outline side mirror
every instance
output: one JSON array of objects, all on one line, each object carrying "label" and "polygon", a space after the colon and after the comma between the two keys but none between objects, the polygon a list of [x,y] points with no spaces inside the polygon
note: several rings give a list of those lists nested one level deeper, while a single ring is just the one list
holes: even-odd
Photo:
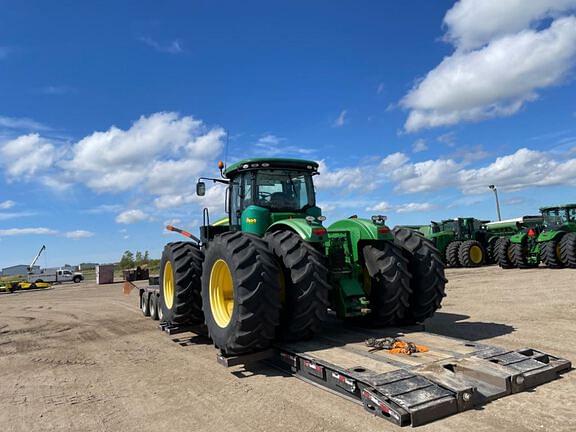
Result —
[{"label": "side mirror", "polygon": [[196,194],[199,196],[204,196],[206,192],[206,184],[203,182],[199,181],[196,186]]}]

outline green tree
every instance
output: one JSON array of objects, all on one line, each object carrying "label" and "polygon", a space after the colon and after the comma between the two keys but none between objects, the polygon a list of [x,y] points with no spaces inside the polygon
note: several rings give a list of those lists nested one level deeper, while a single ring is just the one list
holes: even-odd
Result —
[{"label": "green tree", "polygon": [[140,251],[136,251],[135,258],[135,264],[138,266],[142,265],[143,261],[143,257],[141,252]]},{"label": "green tree", "polygon": [[134,267],[135,264],[134,257],[133,253],[131,251],[127,250],[123,254],[121,259],[119,265],[121,269],[126,269]]},{"label": "green tree", "polygon": [[145,265],[149,264],[150,260],[149,256],[149,252],[146,250],[143,257],[143,264]]}]

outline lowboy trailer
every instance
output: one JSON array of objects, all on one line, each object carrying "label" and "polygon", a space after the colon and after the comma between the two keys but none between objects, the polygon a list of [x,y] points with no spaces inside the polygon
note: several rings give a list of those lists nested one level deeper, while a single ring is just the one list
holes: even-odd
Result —
[{"label": "lowboy trailer", "polygon": [[[230,356],[218,351],[216,358],[221,365],[229,367],[265,362],[309,383],[362,405],[366,411],[400,426],[419,426],[464,411],[476,408],[496,399],[533,388],[558,378],[560,374],[571,369],[571,361],[531,348],[513,350],[461,339],[443,336],[425,331],[424,325],[403,328],[369,329],[353,327],[336,320],[328,320],[323,331],[310,340],[287,343],[277,342],[269,349],[249,354]],[[139,305],[145,315],[160,320],[160,328],[170,336],[188,332],[205,335],[207,330],[202,326],[171,326],[163,321],[158,306],[159,287],[157,278],[151,277],[149,286],[138,286],[125,281],[125,295],[135,288],[139,291]],[[424,352],[395,353],[377,341],[402,341],[411,346],[425,347]]]}]

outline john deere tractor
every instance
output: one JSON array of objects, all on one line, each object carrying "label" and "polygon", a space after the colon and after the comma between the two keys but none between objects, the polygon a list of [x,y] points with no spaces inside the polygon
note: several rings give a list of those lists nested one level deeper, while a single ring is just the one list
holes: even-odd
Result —
[{"label": "john deere tractor", "polygon": [[541,259],[549,268],[558,268],[565,267],[576,268],[576,204],[568,204],[559,206],[543,207],[540,210],[544,219],[544,228],[537,238],[537,242],[539,246]]},{"label": "john deere tractor", "polygon": [[475,267],[483,265],[489,261],[487,250],[489,235],[484,227],[485,221],[472,218],[456,218],[436,222],[432,221],[430,225],[418,227],[418,231],[422,233],[426,238],[432,241],[442,254],[444,259],[445,263],[451,267]]},{"label": "john deere tractor", "polygon": [[308,338],[318,331],[330,309],[341,319],[358,321],[362,324],[376,326],[421,322],[434,314],[441,304],[446,280],[441,255],[433,245],[420,234],[406,229],[389,230],[385,216],[377,215],[367,220],[353,216],[324,227],[325,218],[316,204],[313,178],[319,174],[317,162],[296,159],[258,158],[244,160],[227,167],[219,162],[220,178],[200,178],[197,187],[197,195],[205,195],[206,181],[221,183],[226,187],[225,209],[228,216],[210,224],[208,210],[204,209],[204,222],[194,242],[178,242],[167,244],[162,255],[160,277],[160,300],[163,319],[172,324],[205,324],[214,344],[226,354],[243,353],[266,348],[276,339],[295,340]]}]

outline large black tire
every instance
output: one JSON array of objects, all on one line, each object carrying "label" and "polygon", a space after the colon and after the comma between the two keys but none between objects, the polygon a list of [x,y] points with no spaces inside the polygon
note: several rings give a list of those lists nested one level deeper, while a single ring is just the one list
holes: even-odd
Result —
[{"label": "large black tire", "polygon": [[[189,242],[174,242],[166,245],[163,252],[160,267],[160,295],[159,304],[161,308],[164,321],[173,325],[198,324],[203,323],[204,319],[202,311],[201,284],[203,253],[196,244]],[[173,291],[164,288],[166,283],[171,276],[166,272],[169,263],[172,270]],[[171,299],[165,298],[171,294]]]},{"label": "large black tire", "polygon": [[462,266],[459,260],[459,249],[462,242],[460,241],[454,241],[449,243],[446,249],[445,254],[445,260],[448,266],[454,268]]},{"label": "large black tire", "polygon": [[[280,321],[280,289],[278,277],[278,264],[265,241],[253,235],[239,232],[228,232],[215,237],[208,245],[203,267],[202,290],[202,301],[206,324],[210,336],[217,347],[226,354],[240,354],[268,348],[275,338],[276,329]],[[225,320],[219,317],[216,296],[213,305],[211,294],[215,295],[224,283],[219,277],[225,278],[216,268],[224,266],[229,273],[231,294],[233,302]]]},{"label": "large black tire", "polygon": [[565,267],[561,255],[561,241],[565,235],[559,235],[553,239],[548,241],[541,244],[541,253],[542,261],[550,268],[556,269]]},{"label": "large black tire", "polygon": [[498,239],[496,238],[495,238],[488,241],[486,249],[486,264],[494,264],[497,262],[496,259],[496,243]]},{"label": "large black tire", "polygon": [[411,276],[408,267],[408,260],[404,255],[401,249],[390,242],[384,242],[377,245],[368,245],[363,247],[362,251],[370,282],[370,306],[371,312],[367,319],[370,325],[380,327],[401,323],[406,317],[406,313],[409,307],[412,294],[410,283]]},{"label": "large black tire", "polygon": [[279,336],[286,340],[297,340],[310,338],[320,330],[322,323],[326,317],[329,304],[329,296],[330,286],[328,282],[328,271],[323,254],[309,242],[305,242],[298,234],[285,230],[268,233],[265,237],[271,252],[276,256],[280,264],[284,291],[284,298],[280,318]]},{"label": "large black tire", "polygon": [[74,276],[73,281],[75,283],[79,283],[81,282],[83,278],[80,276]]},{"label": "large black tire", "polygon": [[406,314],[405,321],[409,323],[422,322],[433,315],[437,309],[441,308],[441,303],[445,295],[445,285],[447,281],[445,274],[445,268],[440,251],[436,248],[432,242],[419,233],[409,229],[396,227],[393,231],[396,245],[402,249],[409,257],[409,263],[408,268],[411,274],[411,283],[412,295],[410,301],[410,306]]},{"label": "large black tire", "polygon": [[560,243],[562,261],[565,265],[571,268],[576,268],[576,233],[571,232],[564,235]]},{"label": "large black tire", "polygon": [[510,269],[515,268],[515,264],[512,259],[511,250],[510,248],[512,243],[509,238],[505,237],[500,237],[496,242],[495,251],[496,249],[496,261],[499,266],[503,269]]},{"label": "large black tire", "polygon": [[458,255],[459,261],[463,267],[479,267],[484,265],[485,261],[486,253],[482,245],[479,241],[475,240],[467,240],[462,243],[459,248]]},{"label": "large black tire", "polygon": [[509,253],[511,256],[513,262],[517,268],[524,269],[537,267],[539,263],[532,263],[529,261],[530,251],[528,241],[526,237],[524,237],[521,243],[511,243]]}]

